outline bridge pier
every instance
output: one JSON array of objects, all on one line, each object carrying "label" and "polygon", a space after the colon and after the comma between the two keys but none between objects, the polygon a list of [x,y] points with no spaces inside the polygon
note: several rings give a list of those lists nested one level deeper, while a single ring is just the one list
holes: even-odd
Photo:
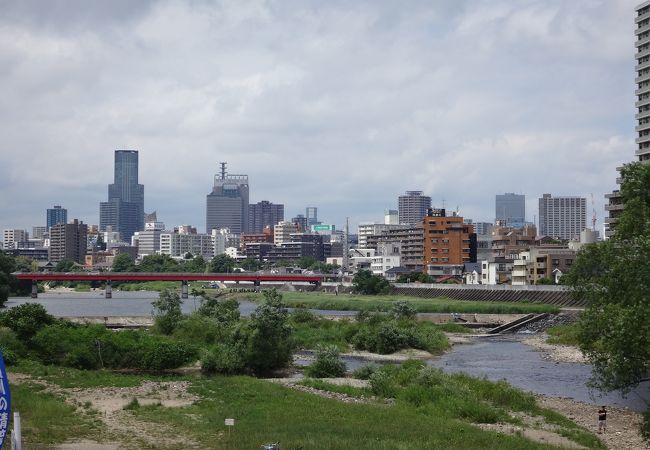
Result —
[{"label": "bridge pier", "polygon": [[112,298],[112,286],[111,281],[107,281],[106,283],[105,290],[105,298],[109,299]]},{"label": "bridge pier", "polygon": [[38,287],[37,282],[33,282],[31,288],[31,298],[35,298],[34,299],[38,297]]},{"label": "bridge pier", "polygon": [[181,298],[183,299],[187,299],[188,297],[188,281],[184,281],[181,281]]}]

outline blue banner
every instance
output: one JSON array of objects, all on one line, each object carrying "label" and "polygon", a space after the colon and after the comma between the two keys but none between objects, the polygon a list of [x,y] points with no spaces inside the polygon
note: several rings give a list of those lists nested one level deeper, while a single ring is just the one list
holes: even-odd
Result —
[{"label": "blue banner", "polygon": [[11,398],[9,384],[1,350],[0,353],[0,450],[2,449],[8,429],[10,420],[10,404]]}]

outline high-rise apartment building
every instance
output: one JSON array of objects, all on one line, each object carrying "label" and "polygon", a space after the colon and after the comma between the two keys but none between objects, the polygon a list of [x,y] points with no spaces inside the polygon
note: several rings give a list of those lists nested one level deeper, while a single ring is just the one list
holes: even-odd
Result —
[{"label": "high-rise apartment building", "polygon": [[539,199],[539,231],[541,235],[564,240],[577,239],[586,225],[586,198],[580,197],[553,197],[549,194],[543,194],[543,197]]},{"label": "high-rise apartment building", "polygon": [[49,246],[50,261],[56,263],[64,259],[70,259],[80,264],[84,265],[87,245],[87,225],[75,219],[70,223],[60,223],[53,226],[50,232],[50,248]]},{"label": "high-rise apartment building", "polygon": [[523,227],[525,223],[525,195],[510,193],[503,194],[497,194],[495,198],[495,223],[499,222],[501,226]]},{"label": "high-rise apartment building", "polygon": [[428,209],[431,208],[431,197],[423,195],[423,191],[406,191],[405,195],[398,197],[398,204],[399,224],[406,225],[411,225],[420,224],[422,220],[427,214]]},{"label": "high-rise apartment building", "polygon": [[32,229],[32,238],[35,239],[44,239],[48,232],[48,227],[44,226],[33,226]]},{"label": "high-rise apartment building", "polygon": [[285,242],[289,242],[291,234],[298,233],[299,231],[299,227],[297,224],[290,222],[280,222],[274,226],[274,245],[280,245]]},{"label": "high-rise apartment building", "polygon": [[3,246],[5,250],[11,250],[19,248],[23,242],[27,242],[29,236],[27,230],[17,229],[3,229]]},{"label": "high-rise apartment building", "polygon": [[250,204],[248,208],[248,228],[247,232],[258,234],[263,232],[266,227],[270,227],[271,229],[278,223],[284,220],[284,204],[274,204],[265,200],[254,204]]},{"label": "high-rise apartment building", "polygon": [[120,232],[120,239],[124,242],[130,242],[134,232],[144,230],[144,186],[138,183],[138,151],[132,150],[115,150],[114,183],[108,185],[108,202],[100,202],[100,231],[107,231],[108,226],[114,232]]},{"label": "high-rise apartment building", "polygon": [[[635,141],[636,146],[635,155],[640,162],[650,163],[650,1],[646,1],[635,7],[636,15],[635,19],[636,27],[635,31],[636,39],[635,93],[636,97],[635,107],[636,111],[635,117],[637,137]],[[609,215],[605,219],[605,237],[611,237],[613,234],[624,206],[622,197],[619,190],[615,190],[605,196],[609,203],[604,206]],[[621,183],[619,178],[616,183]]]},{"label": "high-rise apartment building", "polygon": [[59,205],[56,205],[52,208],[48,208],[46,212],[46,225],[48,230],[55,225],[61,223],[67,223],[67,209],[63,208]]},{"label": "high-rise apartment building", "polygon": [[477,241],[472,224],[464,223],[463,217],[457,215],[447,216],[445,209],[430,209],[423,221],[423,263],[428,275],[458,275],[462,274],[464,264],[477,261]]},{"label": "high-rise apartment building", "polygon": [[206,230],[209,235],[215,229],[228,228],[231,233],[240,234],[248,230],[249,208],[249,183],[247,175],[232,175],[226,173],[226,164],[224,161],[221,165],[221,173],[215,176],[212,192],[207,195],[206,202]]}]

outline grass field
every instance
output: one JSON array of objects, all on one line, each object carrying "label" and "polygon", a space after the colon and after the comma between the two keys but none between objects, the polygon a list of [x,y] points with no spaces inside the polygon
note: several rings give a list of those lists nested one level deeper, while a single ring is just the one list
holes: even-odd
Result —
[{"label": "grass field", "polygon": [[[594,435],[585,431],[557,413],[537,407],[533,397],[503,383],[494,383],[461,375],[442,375],[430,391],[408,382],[403,374],[395,373],[395,381],[403,384],[394,401],[386,402],[382,396],[374,397],[370,389],[335,386],[318,380],[306,380],[303,384],[322,390],[328,390],[371,400],[367,404],[352,404],[297,391],[265,381],[245,376],[198,377],[183,375],[152,376],[55,368],[31,363],[12,368],[10,372],[25,373],[62,388],[131,387],[146,381],[191,381],[190,391],[200,399],[187,407],[165,407],[159,404],[138,405],[134,402],[122,412],[143,423],[159,424],[176,436],[184,436],[198,444],[199,448],[232,449],[238,450],[257,448],[263,443],[280,442],[283,449],[368,449],[430,449],[434,448],[477,449],[487,448],[536,450],[558,448],[528,440],[519,434],[509,435],[479,429],[475,423],[503,420],[515,424],[519,421],[508,412],[523,411],[533,414],[558,427],[560,433],[588,448],[599,449],[603,448]],[[128,436],[107,435],[101,420],[91,405],[80,405],[76,410],[59,396],[44,392],[44,387],[33,383],[12,385],[13,402],[23,419],[23,439],[33,448],[82,438],[115,442]],[[235,426],[229,430],[223,425],[226,418],[235,418]],[[75,391],[63,391],[74,400]],[[163,448],[185,448],[179,444]]]},{"label": "grass field", "polygon": [[[560,309],[556,306],[536,303],[489,302],[456,300],[445,298],[433,298],[429,299],[414,297],[394,295],[376,296],[368,296],[345,294],[335,295],[330,293],[312,292],[283,292],[283,302],[290,307],[299,307],[315,309],[334,310],[369,311],[385,312],[389,311],[396,301],[400,300],[408,302],[419,312],[426,313],[472,313],[497,314],[557,313]],[[239,296],[256,301],[261,300],[262,296],[258,294],[250,293]]]}]

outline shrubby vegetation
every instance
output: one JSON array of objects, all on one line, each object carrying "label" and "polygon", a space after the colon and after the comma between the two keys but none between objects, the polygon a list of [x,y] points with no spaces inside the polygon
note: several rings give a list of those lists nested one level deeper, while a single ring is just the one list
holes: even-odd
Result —
[{"label": "shrubby vegetation", "polygon": [[351,347],[355,349],[384,354],[389,354],[402,349],[411,348],[426,350],[432,353],[439,353],[449,348],[449,343],[440,327],[431,323],[415,321],[415,316],[408,305],[398,305],[392,315],[373,315],[366,313],[358,315],[356,323],[345,320],[334,321],[320,318],[305,310],[297,310],[291,315],[289,320],[294,330],[293,337],[296,347],[309,349],[316,348],[319,344],[336,346],[340,350],[346,350]]},{"label": "shrubby vegetation", "polygon": [[319,378],[340,377],[344,375],[346,370],[346,366],[345,362],[341,360],[339,351],[337,347],[332,345],[322,345],[316,348],[316,361],[305,369],[305,374],[310,377]]},{"label": "shrubby vegetation", "polygon": [[174,340],[170,338],[142,331],[126,331],[115,333],[100,325],[77,325],[66,321],[58,320],[48,314],[41,304],[23,304],[0,314],[0,346],[8,364],[16,363],[21,358],[34,359],[43,363],[85,369],[112,368],[110,369],[131,368],[154,371],[176,368],[197,358],[197,350],[194,346]]}]

